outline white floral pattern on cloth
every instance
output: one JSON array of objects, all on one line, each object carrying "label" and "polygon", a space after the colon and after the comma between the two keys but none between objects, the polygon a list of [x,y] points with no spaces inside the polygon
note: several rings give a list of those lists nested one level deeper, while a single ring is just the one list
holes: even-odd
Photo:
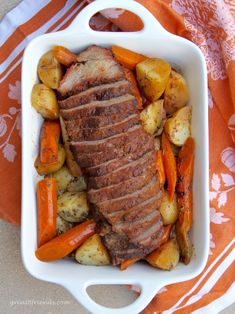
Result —
[{"label": "white floral pattern on cloth", "polygon": [[215,208],[210,208],[210,219],[211,223],[218,224],[222,224],[224,222],[230,221],[230,218],[228,218],[224,217],[224,213],[222,212],[217,212]]},{"label": "white floral pattern on cloth", "polygon": [[226,147],[228,148],[224,149],[221,155],[221,159],[223,163],[231,172],[235,172],[235,149],[231,147]]},{"label": "white floral pattern on cloth", "polygon": [[112,8],[108,9],[106,9],[101,11],[101,12],[106,18],[115,19],[119,18],[125,11],[124,9]]},{"label": "white floral pattern on cloth", "polygon": [[210,247],[209,251],[209,255],[213,255],[212,249],[216,248],[215,247],[215,242],[213,240],[213,236],[210,232],[210,243],[209,247]]},{"label": "white floral pattern on cloth", "polygon": [[213,80],[226,79],[226,68],[231,60],[235,60],[235,25],[232,14],[232,4],[223,0],[200,0],[196,1],[186,0],[173,0],[171,6],[174,10],[184,17],[185,25],[186,29],[190,31],[192,36],[192,40],[200,47],[206,59],[208,72],[211,76]]},{"label": "white floral pattern on cloth", "polygon": [[[21,110],[13,106],[8,109],[8,113],[1,114],[0,117],[0,150],[1,150],[4,157],[4,158],[10,162],[14,162],[17,152],[15,148],[14,144],[10,143],[13,131],[16,129],[18,132],[19,136],[21,136]],[[9,88],[8,97],[13,100],[17,101],[18,104],[20,104],[21,94],[21,82],[16,80],[15,85],[9,84]]]},{"label": "white floral pattern on cloth", "polygon": [[211,184],[212,190],[210,190],[210,200],[216,200],[217,202],[218,208],[224,207],[227,202],[228,194],[228,193],[235,189],[235,182],[233,176],[229,174],[225,173],[218,174],[214,173],[213,173],[211,181]]}]

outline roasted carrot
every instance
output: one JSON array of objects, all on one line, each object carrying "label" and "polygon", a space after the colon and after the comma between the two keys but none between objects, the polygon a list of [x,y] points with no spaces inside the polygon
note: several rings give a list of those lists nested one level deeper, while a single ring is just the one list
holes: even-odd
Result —
[{"label": "roasted carrot", "polygon": [[58,150],[59,146],[58,146],[60,135],[60,124],[58,120],[54,121],[45,120],[42,125],[40,135],[40,162],[44,164],[49,164],[57,161],[58,157]]},{"label": "roasted carrot", "polygon": [[193,138],[189,137],[185,142],[178,154],[178,162],[177,166],[178,174],[178,180],[177,189],[179,192],[183,192],[187,191],[191,189],[193,174],[194,153],[195,147],[195,143]]},{"label": "roasted carrot", "polygon": [[162,140],[163,161],[166,177],[167,183],[167,187],[169,194],[170,201],[171,200],[173,200],[175,189],[177,178],[177,173],[176,162],[171,145],[168,139],[166,134],[163,131]]},{"label": "roasted carrot", "polygon": [[184,144],[181,149],[178,155],[178,162],[177,166],[178,176],[178,181],[176,189],[178,201],[179,209],[179,221],[180,225],[184,225],[187,233],[191,227],[192,219],[192,183],[193,175],[194,153],[195,145],[193,137],[189,137]]},{"label": "roasted carrot", "polygon": [[57,197],[56,180],[53,178],[47,178],[42,180],[37,183],[37,206],[38,228],[38,247],[44,244],[56,236],[56,227],[57,205]]},{"label": "roasted carrot", "polygon": [[[138,261],[142,259],[142,257],[136,257],[138,258],[134,258],[123,261],[120,265],[120,270],[125,270],[130,266],[137,262]],[[172,227],[172,225],[166,225],[168,226],[163,226],[163,235],[161,239],[160,244],[161,245],[166,242],[169,238]]]},{"label": "roasted carrot", "polygon": [[143,55],[137,53],[127,49],[123,48],[119,46],[113,45],[112,47],[112,51],[118,62],[119,62],[125,67],[129,69],[134,70],[137,64],[142,61],[146,59],[147,59],[147,57]]},{"label": "roasted carrot", "polygon": [[72,64],[77,62],[77,58],[76,54],[73,53],[68,49],[62,46],[54,46],[53,50],[52,50],[54,55],[59,62],[64,65],[68,67],[69,66]]},{"label": "roasted carrot", "polygon": [[134,258],[123,261],[120,265],[120,270],[126,270],[129,266],[133,265],[133,264],[141,259],[142,258],[136,257],[138,258]]},{"label": "roasted carrot", "polygon": [[74,250],[82,244],[86,240],[95,233],[95,222],[92,220],[88,220],[74,227],[66,232],[46,243],[36,250],[35,254],[38,259],[42,261],[52,261],[63,258]]},{"label": "roasted carrot", "polygon": [[139,110],[143,109],[143,103],[137,83],[134,73],[129,69],[128,68],[124,68],[125,75],[127,80],[129,81],[131,85],[131,89],[132,93],[136,98],[137,102],[137,107]]},{"label": "roasted carrot", "polygon": [[187,264],[189,263],[192,252],[191,245],[188,237],[188,233],[191,227],[192,223],[192,214],[193,210],[192,205],[192,187],[193,173],[194,157],[195,143],[193,138],[189,137],[184,144],[181,149],[178,155],[178,162],[177,166],[178,176],[178,182],[176,187],[177,199],[178,199],[179,215],[178,221],[176,225],[176,232],[177,238],[179,245],[181,254],[181,258],[184,263]]},{"label": "roasted carrot", "polygon": [[163,161],[162,151],[160,150],[159,149],[156,153],[156,168],[158,172],[159,176],[160,185],[163,186],[164,186],[165,182],[165,173]]}]

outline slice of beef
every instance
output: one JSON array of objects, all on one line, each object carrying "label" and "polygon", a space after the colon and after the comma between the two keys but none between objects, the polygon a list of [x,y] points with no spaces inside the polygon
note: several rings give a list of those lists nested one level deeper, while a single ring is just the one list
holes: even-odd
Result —
[{"label": "slice of beef", "polygon": [[88,103],[95,101],[108,100],[115,97],[118,97],[125,94],[131,93],[130,83],[126,80],[123,80],[115,82],[106,84],[99,85],[88,89],[78,94],[76,94],[58,102],[60,108],[63,109],[68,109],[72,108]]},{"label": "slice of beef", "polygon": [[147,141],[143,143],[141,152],[136,142],[138,141],[138,137],[133,140],[119,147],[117,146],[114,148],[108,148],[103,151],[88,154],[86,153],[82,154],[78,154],[75,156],[78,163],[82,168],[86,168],[87,173],[89,171],[90,175],[92,175],[92,170],[94,175],[101,175],[101,171],[104,175],[105,173],[110,172],[123,165],[137,159],[145,153],[151,150],[152,146],[152,139]]},{"label": "slice of beef", "polygon": [[107,58],[105,59],[89,60],[80,62],[73,65],[67,70],[65,75],[60,83],[57,91],[62,98],[68,97],[72,95],[76,94],[88,88],[102,84],[109,83],[125,79],[124,71],[120,65],[112,58]]},{"label": "slice of beef", "polygon": [[157,193],[157,194],[150,198],[133,207],[128,209],[129,210],[122,210],[114,212],[112,212],[107,215],[106,215],[108,222],[112,225],[116,224],[119,222],[128,222],[137,220],[141,218],[153,210],[157,210],[159,207],[161,203],[162,196],[163,194],[161,190]]},{"label": "slice of beef", "polygon": [[[136,137],[144,137],[144,133],[143,129],[141,125],[137,125],[137,126],[132,127],[126,132],[122,133],[109,137],[105,139],[92,141],[86,141],[70,142],[70,147],[75,156],[77,154],[91,153],[100,152],[105,150],[106,148],[111,149],[120,146],[124,145],[124,146]],[[135,144],[138,146],[142,144],[140,141]]]},{"label": "slice of beef", "polygon": [[113,232],[109,232],[104,236],[102,237],[102,241],[106,248],[108,249],[112,262],[113,265],[117,265],[121,263],[123,261],[131,258],[138,257],[142,257],[146,255],[145,252],[148,251],[144,247],[130,243],[128,238],[127,236],[118,234]]},{"label": "slice of beef", "polygon": [[151,246],[153,241],[153,240],[158,239],[160,240],[159,235],[163,236],[163,224],[162,219],[160,213],[159,216],[160,216],[157,222],[151,225],[152,226],[148,228],[145,228],[143,224],[138,228],[142,228],[142,231],[137,234],[137,236],[133,237],[134,236],[131,237],[130,242],[136,244],[145,246]]},{"label": "slice of beef", "polygon": [[123,210],[127,210],[129,208],[133,207],[150,198],[157,194],[160,188],[159,181],[155,175],[152,180],[145,186],[143,188],[136,191],[127,195],[110,200],[95,204],[95,208],[101,212],[106,219],[111,211],[112,212]]},{"label": "slice of beef", "polygon": [[135,177],[131,177],[131,178],[124,181],[121,181],[120,183],[107,186],[100,189],[90,189],[87,194],[89,202],[94,204],[113,199],[120,197],[133,192],[145,186],[151,179],[155,173],[157,171],[153,171],[153,169],[149,169],[149,170],[145,172],[141,176]]},{"label": "slice of beef", "polygon": [[126,111],[131,114],[138,112],[137,107],[137,103],[135,97],[129,94],[127,94],[119,97],[113,98],[109,100],[100,101],[96,101],[75,107],[75,108],[59,110],[61,115],[65,120],[71,120],[84,117],[104,115],[114,114]]},{"label": "slice of beef", "polygon": [[[144,235],[148,234],[149,239],[151,240],[149,245],[144,245],[137,243],[132,243],[130,238],[125,235],[112,232],[107,233],[102,239],[103,243],[107,248],[111,257],[113,265],[117,265],[124,261],[128,259],[140,257],[144,257],[159,247],[161,239],[163,235],[163,228],[158,226],[162,224],[157,222],[151,229],[151,232],[147,230],[143,230]],[[161,218],[159,217],[160,222]]]},{"label": "slice of beef", "polygon": [[82,129],[78,128],[72,129],[67,128],[67,133],[70,141],[81,141],[83,140],[90,141],[103,139],[118,134],[125,132],[132,127],[139,124],[139,115],[135,114],[131,116],[130,116],[122,121],[102,128],[88,128]]},{"label": "slice of beef", "polygon": [[113,59],[113,56],[111,50],[107,48],[102,47],[95,45],[91,45],[86,49],[79,53],[79,54],[77,57],[77,61],[80,62],[85,62],[91,60],[98,60],[109,59]]},{"label": "slice of beef", "polygon": [[156,209],[153,209],[153,210],[149,212],[144,216],[139,219],[138,220],[125,222],[121,221],[119,223],[115,224],[112,226],[112,230],[117,233],[127,235],[128,238],[136,240],[134,239],[138,238],[141,234],[142,236],[142,229],[148,229],[152,227],[153,225],[157,225],[156,228],[161,228],[162,224],[163,223],[159,223],[162,221],[160,212]]},{"label": "slice of beef", "polygon": [[127,178],[135,177],[139,176],[150,170],[152,171],[156,171],[155,160],[155,153],[151,151],[150,151],[138,159],[133,161],[132,160],[111,172],[109,172],[103,176],[92,177],[88,177],[88,188],[90,189],[92,188],[97,189],[114,184],[120,183],[120,182],[129,179]]},{"label": "slice of beef", "polygon": [[125,111],[115,114],[111,114],[107,116],[95,116],[79,118],[72,120],[65,120],[66,129],[67,128],[73,129],[76,128],[97,128],[104,127],[113,123],[117,123],[120,122],[128,117],[129,116],[134,114],[129,112]]}]

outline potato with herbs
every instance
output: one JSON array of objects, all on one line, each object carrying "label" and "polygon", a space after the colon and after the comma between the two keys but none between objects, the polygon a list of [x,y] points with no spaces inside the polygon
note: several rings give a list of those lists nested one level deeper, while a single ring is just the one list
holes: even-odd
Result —
[{"label": "potato with herbs", "polygon": [[57,235],[63,234],[64,233],[73,227],[73,224],[68,222],[59,216],[57,216],[56,221],[56,227]]},{"label": "potato with herbs", "polygon": [[157,132],[161,125],[163,113],[163,100],[159,100],[157,101],[152,103],[147,106],[140,114],[140,118],[144,127],[145,131],[151,134],[153,134]]},{"label": "potato with herbs", "polygon": [[106,265],[110,264],[110,259],[107,251],[103,244],[102,244],[100,236],[97,234],[95,234],[92,236],[83,243],[76,251],[75,255],[75,259],[81,264],[87,265],[98,266]]},{"label": "potato with herbs", "polygon": [[166,110],[167,114],[171,114],[178,110],[179,109],[185,106],[189,99],[189,93],[187,84],[183,76],[175,71],[172,70],[170,76],[169,80],[166,87],[164,95],[164,107]]},{"label": "potato with herbs", "polygon": [[58,215],[68,222],[80,222],[84,221],[87,217],[89,212],[89,210],[86,193],[84,192],[66,192],[64,193],[58,197],[57,204],[57,209]]},{"label": "potato with herbs", "polygon": [[31,95],[31,103],[37,112],[41,114],[43,118],[53,120],[58,119],[59,115],[59,109],[55,93],[52,89],[43,84],[35,84],[33,87]]},{"label": "potato with herbs", "polygon": [[62,145],[59,145],[58,154],[58,158],[56,162],[50,163],[41,163],[39,155],[36,159],[34,165],[38,174],[41,175],[47,175],[57,171],[64,165],[65,159],[65,150]]},{"label": "potato with herbs", "polygon": [[171,67],[169,63],[162,59],[156,58],[149,58],[137,64],[136,69],[137,78],[139,85],[143,91],[145,95],[148,100],[153,102],[159,99],[163,93],[165,89],[169,79],[171,70]]},{"label": "potato with herbs", "polygon": [[186,142],[187,138],[191,136],[191,124],[192,110],[191,106],[187,106],[180,109],[176,112],[175,112],[171,118],[167,119],[167,120],[164,127],[165,132],[167,135],[171,143],[177,146],[181,146]]},{"label": "potato with herbs", "polygon": [[45,85],[53,89],[57,89],[62,78],[62,69],[61,65],[58,61],[51,50],[42,56],[39,61],[37,70],[39,78]]},{"label": "potato with herbs", "polygon": [[85,191],[87,189],[87,185],[84,177],[82,176],[78,177],[73,177],[73,180],[68,184],[67,189],[68,191],[73,192],[78,192]]},{"label": "potato with herbs", "polygon": [[174,268],[175,268],[179,261],[180,256],[179,251],[178,243],[177,243],[176,239],[170,239],[156,250],[151,253],[146,257],[146,261],[154,267],[156,267],[165,270],[170,270]]},{"label": "potato with herbs", "polygon": [[60,191],[64,191],[66,190],[70,192],[78,192],[86,190],[87,187],[86,184],[84,177],[73,177],[66,166],[63,166],[62,168],[52,174],[52,178],[53,177],[56,179],[57,183],[57,190]]},{"label": "potato with herbs", "polygon": [[169,198],[169,195],[167,191],[164,191],[164,193],[161,204],[159,210],[162,216],[164,225],[173,224],[175,223],[178,217],[178,211],[177,198],[175,193],[172,202]]}]

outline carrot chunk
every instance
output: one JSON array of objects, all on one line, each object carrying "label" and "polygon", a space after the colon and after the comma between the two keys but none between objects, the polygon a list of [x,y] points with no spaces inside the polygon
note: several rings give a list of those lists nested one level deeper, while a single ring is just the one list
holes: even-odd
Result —
[{"label": "carrot chunk", "polygon": [[119,46],[113,45],[112,47],[112,51],[118,62],[119,62],[125,67],[129,69],[134,70],[137,64],[142,61],[146,59],[147,59],[147,57],[143,55],[137,53],[127,49],[123,48]]},{"label": "carrot chunk", "polygon": [[40,247],[36,250],[35,254],[38,259],[42,261],[52,261],[60,259],[64,257],[70,253],[82,244],[86,240],[95,233],[95,222],[92,220],[88,220],[76,226],[69,230],[65,233],[59,236],[54,238],[50,241]]},{"label": "carrot chunk", "polygon": [[52,163],[57,161],[58,159],[58,152],[59,146],[58,146],[60,135],[60,124],[58,120],[52,121],[47,120],[45,121],[44,121],[41,128],[40,137],[40,159],[41,163],[46,164]]},{"label": "carrot chunk", "polygon": [[44,244],[56,236],[56,227],[57,205],[57,197],[56,180],[53,178],[47,178],[42,180],[37,183],[37,205],[38,227],[38,248]]},{"label": "carrot chunk", "polygon": [[69,66],[72,64],[77,62],[77,58],[76,54],[73,53],[68,49],[62,46],[55,46],[53,49],[53,53],[57,60],[62,64],[68,67]]}]

